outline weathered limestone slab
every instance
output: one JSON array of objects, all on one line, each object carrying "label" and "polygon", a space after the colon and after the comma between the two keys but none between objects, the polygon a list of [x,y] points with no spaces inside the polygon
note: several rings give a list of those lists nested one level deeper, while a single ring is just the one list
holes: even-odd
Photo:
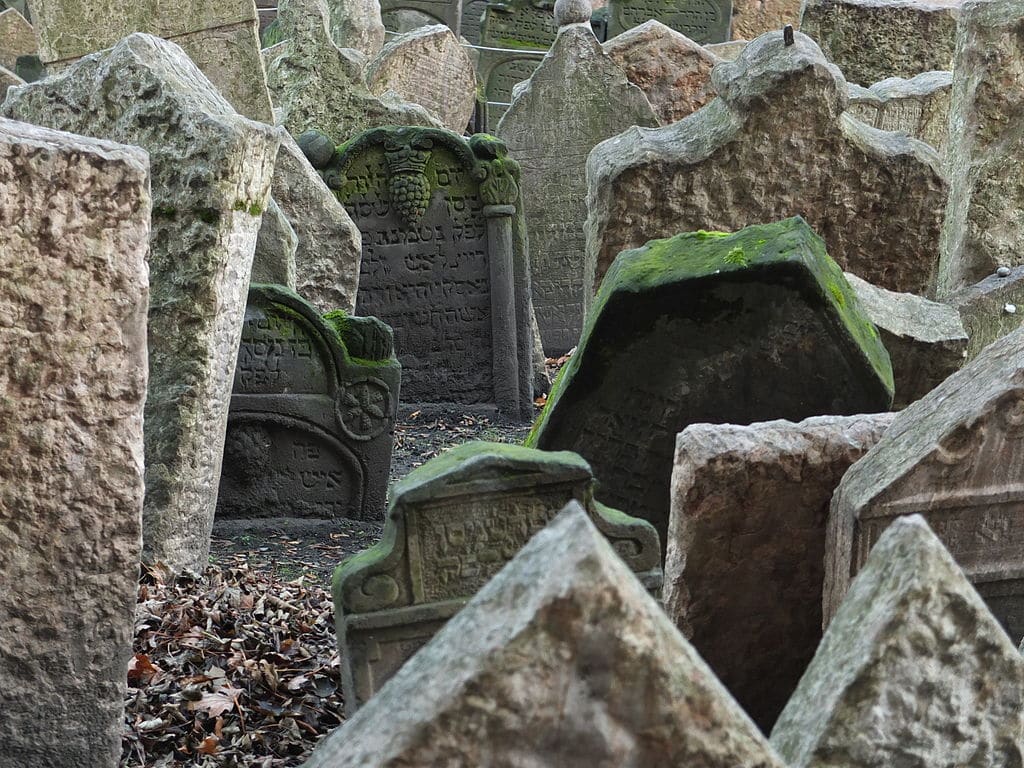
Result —
[{"label": "weathered limestone slab", "polygon": [[896,521],[878,542],[825,635],[823,642],[771,735],[771,742],[791,768],[846,766],[1009,766],[1019,764],[1024,740],[1024,661],[951,557],[921,517],[916,515]]},{"label": "weathered limestone slab", "polygon": [[950,183],[949,199],[942,236],[938,295],[945,295],[984,278],[999,267],[1024,264],[1019,247],[1024,234],[1024,191],[1018,183],[1024,152],[1024,125],[1017,117],[1024,108],[1024,39],[1017,33],[1024,21],[1024,5],[1014,0],[983,2],[972,0],[962,6],[958,28],[947,158]]},{"label": "weathered limestone slab", "polygon": [[24,85],[25,81],[13,72],[1,66],[0,67],[0,102],[2,102],[8,89],[13,86]]},{"label": "weathered limestone slab", "polygon": [[232,381],[252,260],[279,140],[277,129],[240,117],[176,44],[135,33],[107,51],[84,58],[60,74],[12,91],[3,106],[4,115],[140,146],[149,152],[152,169],[153,217],[149,265],[152,290],[148,325],[149,387],[146,408],[146,499],[144,517],[144,557],[150,563],[162,563],[170,572],[206,568]]},{"label": "weathered limestone slab", "polygon": [[250,277],[250,283],[281,285],[295,290],[295,254],[297,247],[297,237],[286,217],[276,202],[271,197],[263,214],[256,245]]},{"label": "weathered limestone slab", "polygon": [[949,296],[944,300],[958,309],[963,325],[969,337],[966,355],[968,360],[974,359],[984,347],[1019,327],[1024,321],[1024,266],[1004,269],[971,286],[962,289]]},{"label": "weathered limestone slab", "polygon": [[858,119],[878,129],[889,131],[902,131],[930,145],[942,155],[947,144],[949,111],[952,80],[952,72],[936,71],[922,73],[910,79],[890,78],[874,84],[869,89],[857,88],[857,94],[851,86],[849,113]]},{"label": "weathered limestone slab", "polygon": [[629,81],[642,89],[656,113],[661,125],[667,125],[684,118],[709,102],[715,95],[711,82],[711,69],[722,60],[681,33],[654,19],[631,29],[604,43],[603,49],[625,73]]},{"label": "weathered limestone slab", "polygon": [[802,3],[798,0],[734,0],[732,9],[731,36],[733,40],[751,40],[767,32],[780,30],[788,24],[798,30],[801,15]]},{"label": "weathered limestone slab", "polygon": [[678,434],[672,478],[671,505],[665,568],[665,604],[667,613],[753,720],[767,733],[785,705],[814,654],[822,635],[821,605],[826,522],[830,500],[845,471],[878,441],[895,415],[887,414],[814,417],[801,422],[771,421],[748,426],[693,424]]},{"label": "weathered limestone slab", "polygon": [[33,27],[17,9],[9,8],[0,12],[0,66],[10,70],[16,70],[17,60],[20,56],[30,56],[38,53],[38,44]]},{"label": "weathered limestone slab", "polygon": [[803,214],[825,240],[829,255],[847,270],[889,290],[925,294],[934,289],[938,246],[946,193],[940,159],[931,147],[902,135],[878,131],[844,114],[848,88],[840,72],[826,61],[815,42],[798,32],[792,46],[785,46],[783,32],[773,32],[747,44],[738,60],[717,65],[711,78],[719,96],[689,118],[657,130],[632,129],[595,147],[588,162],[587,261],[597,284],[618,252],[642,245],[647,239],[700,229],[733,231],[748,225]]},{"label": "weathered limestone slab", "polygon": [[385,28],[382,18],[381,3],[377,0],[328,0],[327,4],[330,22],[330,35],[337,47],[357,50],[370,58],[378,53],[384,44],[385,38]]},{"label": "weathered limestone slab", "polygon": [[888,409],[893,385],[888,356],[837,266],[827,256],[824,244],[799,217],[777,223],[750,227],[735,234],[698,232],[658,241],[620,255],[609,272],[588,315],[580,345],[562,372],[530,437],[531,444],[546,450],[573,450],[589,461],[600,481],[599,500],[653,522],[663,540],[668,527],[670,478],[676,435],[691,423],[747,424],[781,417],[795,422],[813,415],[871,413]]},{"label": "weathered limestone slab", "polygon": [[582,227],[586,217],[586,159],[595,145],[633,125],[657,126],[657,119],[645,95],[603,51],[587,22],[563,25],[554,44],[530,79],[516,91],[511,105],[494,131],[521,165],[527,230],[529,234],[533,301],[545,353],[556,358],[577,345],[584,318],[585,235]]},{"label": "weathered limestone slab", "polygon": [[964,364],[968,338],[956,308],[911,294],[892,292],[875,286],[847,272],[846,278],[856,294],[865,313],[878,330],[882,342],[889,354],[892,364],[895,386],[894,409],[899,410],[922,397],[941,383]]},{"label": "weathered limestone slab", "polygon": [[443,126],[457,133],[464,132],[471,119],[476,103],[476,73],[466,50],[452,31],[443,25],[424,27],[392,39],[384,47],[366,66],[366,79],[371,92],[378,95],[390,90],[406,101],[418,104],[437,117]]},{"label": "weathered limestone slab", "polygon": [[252,0],[221,0],[215,3],[190,1],[170,3],[157,0],[32,0],[32,15],[39,42],[42,61],[50,72],[58,71],[85,55],[111,47],[127,35],[138,32],[148,33],[177,43],[239,113],[255,120],[273,122],[272,112],[259,45],[257,10]]},{"label": "weathered limestone slab", "polygon": [[767,742],[730,697],[576,502],[570,502],[565,511],[535,536],[477,595],[358,712],[317,747],[306,768],[373,767],[391,765],[528,766],[556,765],[562,768],[681,765],[711,768],[783,768]]},{"label": "weathered limestone slab", "polygon": [[132,651],[143,501],[143,409],[146,392],[146,319],[150,205],[148,161],[142,150],[0,119],[0,584],[0,765],[4,768],[47,768],[73,765],[116,768],[120,754],[126,667]]},{"label": "weathered limestone slab", "polygon": [[733,0],[608,0],[608,39],[653,19],[658,21],[684,34],[689,38],[699,43],[723,42],[730,39],[730,24],[733,11]]},{"label": "weathered limestone slab", "polygon": [[1024,450],[1024,330],[1019,329],[988,346],[973,361],[901,413],[881,441],[847,473],[833,498],[828,533],[824,611],[826,621],[836,614],[852,577],[864,566],[871,548],[894,519],[921,512],[1015,640],[1024,635],[1024,489],[1021,483]]},{"label": "weathered limestone slab", "polygon": [[339,644],[344,650],[344,698],[349,715],[363,704],[541,529],[569,502],[575,499],[645,585],[657,596],[661,588],[660,548],[656,532],[650,524],[593,502],[594,477],[587,463],[574,453],[562,452],[549,453],[511,445],[473,442],[457,446],[412,472],[395,486],[381,543],[342,564],[335,574],[334,588]]},{"label": "weathered limestone slab", "polygon": [[800,29],[818,43],[828,59],[839,67],[850,82],[866,86],[890,77],[911,78],[920,73],[935,70],[951,70],[955,47],[957,15],[961,0],[808,0],[803,6]]}]

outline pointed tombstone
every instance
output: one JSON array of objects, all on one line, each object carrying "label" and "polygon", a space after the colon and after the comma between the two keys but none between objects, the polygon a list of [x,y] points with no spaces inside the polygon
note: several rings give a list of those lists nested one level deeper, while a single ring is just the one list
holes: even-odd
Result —
[{"label": "pointed tombstone", "polygon": [[385,29],[381,16],[381,3],[377,0],[328,0],[328,6],[330,22],[330,36],[338,47],[357,50],[369,57],[373,56],[381,50],[385,40]]},{"label": "pointed tombstone", "polygon": [[139,562],[143,492],[143,411],[146,389],[147,258],[150,226],[149,163],[143,150],[0,119],[0,584],[0,764],[8,768],[46,768],[73,765],[116,768],[120,754],[126,667],[131,655]]},{"label": "pointed tombstone", "polygon": [[756,223],[802,214],[825,240],[829,255],[848,271],[889,290],[925,294],[934,289],[938,247],[946,190],[939,157],[931,147],[902,135],[878,131],[844,114],[849,94],[841,73],[825,59],[815,42],[799,32],[787,47],[783,32],[772,32],[748,44],[737,60],[716,66],[711,77],[719,96],[689,118],[659,130],[632,129],[595,147],[588,161],[587,267],[593,270],[595,289],[615,256],[652,238],[701,229],[731,231]]},{"label": "pointed tombstone", "polygon": [[772,224],[750,227],[734,234],[699,232],[649,242],[645,247],[621,254],[609,272],[588,315],[578,350],[563,370],[528,443],[544,450],[572,450],[587,458],[600,482],[597,499],[654,523],[663,541],[669,522],[669,489],[676,435],[693,422],[746,424],[778,418],[798,421],[813,415],[870,413],[888,409],[893,394],[889,356],[821,239],[799,217]]},{"label": "pointed tombstone", "polygon": [[538,534],[421,650],[361,710],[319,744],[305,768],[372,767],[390,765],[557,765],[561,768],[611,768],[624,765],[782,768],[783,763],[623,562],[577,503],[572,501],[560,515]]},{"label": "pointed tombstone", "polygon": [[17,60],[20,56],[30,56],[38,53],[38,43],[33,27],[18,10],[11,8],[0,12],[0,65],[10,70],[16,70]]},{"label": "pointed tombstone", "polygon": [[148,332],[150,374],[146,411],[146,501],[144,519],[144,556],[148,563],[161,563],[171,572],[204,570],[207,563],[232,380],[253,256],[279,142],[278,129],[240,117],[177,45],[148,35],[134,34],[111,49],[83,59],[59,74],[13,91],[3,105],[4,115],[141,146],[149,152],[152,171],[153,214],[150,261],[151,295]]},{"label": "pointed tombstone", "polygon": [[791,768],[873,768],[877,766],[1020,766],[1024,744],[1024,661],[948,552],[919,515],[898,520],[882,536],[850,590],[797,689],[772,731],[771,742]]},{"label": "pointed tombstone", "polygon": [[576,17],[556,6],[556,19],[561,26],[554,44],[530,79],[515,91],[511,105],[494,131],[521,165],[525,197],[525,215],[531,251],[533,301],[545,353],[552,358],[562,355],[578,344],[584,313],[584,222],[586,215],[586,159],[593,146],[633,125],[654,126],[658,121],[643,91],[628,81],[625,74],[602,49],[589,26],[589,4],[583,2]]}]

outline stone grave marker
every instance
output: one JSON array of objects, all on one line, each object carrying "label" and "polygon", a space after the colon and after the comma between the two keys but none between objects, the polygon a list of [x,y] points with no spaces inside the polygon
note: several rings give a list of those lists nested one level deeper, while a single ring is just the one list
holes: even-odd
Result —
[{"label": "stone grave marker", "polygon": [[733,0],[732,15],[730,32],[732,40],[751,40],[767,32],[782,29],[788,24],[798,30],[800,20],[802,4],[801,0]]},{"label": "stone grave marker", "polygon": [[595,288],[617,254],[655,237],[668,237],[681,231],[712,230],[732,231],[756,223],[802,214],[825,240],[829,255],[843,267],[874,284],[894,291],[927,294],[934,289],[946,187],[940,159],[931,147],[907,137],[874,129],[845,114],[849,92],[841,73],[825,59],[817,45],[805,35],[795,32],[794,44],[786,47],[782,31],[769,33],[748,44],[735,62],[719,64],[711,77],[719,96],[689,118],[657,130],[632,129],[595,147],[588,161],[587,269],[593,269]]},{"label": "stone grave marker", "polygon": [[358,50],[366,56],[373,57],[383,47],[385,39],[385,27],[382,21],[382,10],[380,0],[327,0],[330,22],[330,35],[338,47]]},{"label": "stone grave marker", "polygon": [[484,101],[482,107],[485,130],[495,128],[511,102],[513,91],[516,85],[529,79],[545,55],[545,51],[526,49],[505,49],[490,47],[481,47],[476,49],[478,79],[482,86]]},{"label": "stone grave marker", "polygon": [[[462,34],[460,23],[463,10],[467,3],[462,0],[381,0],[380,4],[383,23],[387,30],[401,33],[411,31],[420,25],[444,24],[457,35]],[[406,15],[419,17],[422,24],[407,27],[400,21]],[[486,0],[474,0],[482,3],[486,4]],[[470,40],[471,44],[478,41]]]},{"label": "stone grave marker", "polygon": [[146,393],[146,317],[150,206],[148,159],[140,149],[0,119],[0,532],[0,743],[3,768],[44,768],[79,765],[94,768],[116,768],[120,756],[127,665],[132,653],[143,503],[143,410]]},{"label": "stone grave marker", "polygon": [[967,360],[972,360],[989,344],[1019,327],[1024,321],[1024,265],[1012,268],[1005,268],[977,283],[962,289],[947,297],[945,301],[957,308],[969,339],[966,354]]},{"label": "stone grave marker", "polygon": [[15,73],[1,66],[0,67],[0,103],[2,103],[8,89],[13,86],[20,85],[24,85],[25,81]]},{"label": "stone grave marker", "polygon": [[16,70],[18,58],[22,56],[32,56],[38,54],[38,44],[33,27],[17,9],[9,8],[0,13],[0,66],[12,71]]},{"label": "stone grave marker", "polygon": [[898,520],[881,537],[852,586],[795,693],[771,733],[771,743],[791,768],[895,766],[900,765],[939,766],[1009,766],[1019,763],[1024,736],[1024,661],[952,558],[919,515]]},{"label": "stone grave marker", "polygon": [[634,27],[654,19],[679,32],[698,43],[715,43],[728,41],[730,37],[730,24],[733,11],[733,0],[608,0],[608,39],[612,38]]},{"label": "stone grave marker", "polygon": [[1021,483],[1024,450],[1024,331],[1020,328],[988,346],[974,360],[900,414],[881,441],[846,474],[833,499],[828,531],[824,612],[826,621],[835,615],[854,575],[863,567],[871,550],[887,527],[900,517],[918,513],[924,516],[1015,640],[1024,636],[1024,487]]},{"label": "stone grave marker", "polygon": [[250,277],[250,284],[276,284],[294,290],[296,282],[295,258],[298,242],[298,238],[279,205],[271,198],[263,214],[255,249]]},{"label": "stone grave marker", "polygon": [[80,60],[59,74],[10,92],[2,110],[6,116],[141,146],[149,153],[152,171],[153,216],[149,263],[151,298],[148,326],[149,384],[146,408],[146,497],[144,517],[144,558],[174,571],[206,569],[231,388],[252,261],[279,142],[278,129],[240,117],[177,45],[143,34],[133,34],[109,50]]},{"label": "stone grave marker", "polygon": [[544,349],[549,358],[564,354],[577,345],[584,318],[584,222],[586,215],[586,160],[593,146],[633,125],[655,126],[658,121],[644,93],[628,81],[625,74],[601,48],[587,21],[574,23],[561,16],[563,24],[552,47],[530,79],[515,92],[511,106],[494,131],[521,165],[527,230],[529,234],[533,301]]},{"label": "stone grave marker", "polygon": [[506,49],[529,49],[547,51],[553,43],[558,33],[558,26],[553,13],[553,3],[535,3],[528,0],[511,0],[507,2],[487,4],[481,20],[481,45]]},{"label": "stone grave marker", "polygon": [[704,46],[705,50],[724,61],[735,61],[749,42],[747,39],[735,39],[730,41],[719,43],[710,43]]},{"label": "stone grave marker", "polygon": [[235,374],[217,506],[217,518],[289,517],[376,520],[383,518],[402,371],[393,354],[390,329],[374,318],[349,317],[342,314],[324,317],[296,294],[280,286],[255,285],[250,288]]},{"label": "stone grave marker", "polygon": [[783,763],[629,569],[578,503],[573,501],[476,594],[474,598],[365,705],[317,747],[306,768],[372,768],[385,765],[548,766],[571,768],[686,765],[707,768],[782,768]]},{"label": "stone grave marker", "polygon": [[799,217],[768,225],[753,226],[734,234],[698,232],[655,241],[619,256],[603,283],[586,322],[578,350],[565,366],[530,437],[530,444],[545,450],[573,450],[589,461],[601,483],[598,499],[654,523],[663,541],[669,522],[669,485],[676,434],[695,422],[744,424],[778,418],[796,421],[815,415],[873,413],[890,407],[893,383],[888,355],[837,266],[827,255],[823,241]]},{"label": "stone grave marker", "polygon": [[677,436],[673,470],[664,591],[667,614],[763,732],[768,733],[815,653],[822,634],[821,605],[826,522],[830,500],[845,471],[879,440],[895,414],[814,417],[797,423],[779,420],[743,426],[724,424],[693,424]]},{"label": "stone grave marker", "polygon": [[488,4],[488,0],[462,0],[461,20],[458,34],[472,45],[480,45],[480,31],[483,15]]},{"label": "stone grave marker", "polygon": [[343,147],[320,170],[362,232],[362,262],[356,314],[377,316],[394,329],[396,350],[403,369],[403,400],[407,402],[446,402],[496,406],[511,417],[527,421],[532,417],[532,302],[517,164],[507,156],[506,146],[492,136],[478,135],[467,140],[445,130],[425,128],[381,128],[366,132]]},{"label": "stone grave marker", "polygon": [[662,577],[658,536],[650,524],[593,502],[594,477],[587,463],[574,453],[538,451],[514,445],[474,442],[455,447],[410,473],[394,487],[381,543],[342,564],[335,573],[334,590],[338,635],[346,665],[343,671],[344,698],[349,715],[362,705],[540,530],[572,499],[579,502],[601,532],[652,593],[660,594]]},{"label": "stone grave marker", "polygon": [[950,94],[952,79],[952,72],[936,71],[923,73],[910,79],[890,78],[874,84],[868,89],[858,88],[857,94],[852,87],[849,114],[876,128],[888,131],[902,131],[932,146],[941,154],[947,145]]}]

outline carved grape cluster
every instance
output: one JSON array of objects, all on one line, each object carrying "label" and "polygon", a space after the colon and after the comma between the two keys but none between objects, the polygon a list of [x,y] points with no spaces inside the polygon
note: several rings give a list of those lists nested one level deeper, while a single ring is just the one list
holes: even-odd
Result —
[{"label": "carved grape cluster", "polygon": [[426,176],[420,173],[410,172],[393,174],[389,181],[389,189],[391,201],[404,221],[411,225],[419,221],[426,212],[430,199],[431,188],[430,183]]}]

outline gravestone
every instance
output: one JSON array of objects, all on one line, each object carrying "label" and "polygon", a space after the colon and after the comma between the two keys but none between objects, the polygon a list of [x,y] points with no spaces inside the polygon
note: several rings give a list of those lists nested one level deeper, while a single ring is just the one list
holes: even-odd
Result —
[{"label": "gravestone", "polygon": [[17,9],[9,8],[0,13],[0,66],[13,71],[17,66],[18,57],[35,55],[38,51],[38,44],[33,27]]},{"label": "gravestone", "polygon": [[545,528],[535,535],[495,577],[359,711],[318,745],[305,768],[371,768],[388,765],[453,766],[558,766],[562,768],[610,768],[614,766],[700,766],[704,768],[782,768],[782,762],[616,553],[575,500]]},{"label": "gravestone", "polygon": [[270,284],[281,285],[294,290],[296,280],[295,261],[298,239],[282,210],[272,197],[263,214],[256,244],[249,284]]},{"label": "gravestone", "polygon": [[801,0],[733,0],[730,35],[733,40],[751,40],[767,32],[781,29],[788,25],[799,28],[802,4]]},{"label": "gravestone", "polygon": [[3,67],[0,67],[0,102],[1,104],[6,95],[8,88],[18,85],[24,85],[25,81],[13,72]]},{"label": "gravestone", "polygon": [[654,19],[679,32],[698,43],[711,43],[724,42],[730,39],[730,24],[733,11],[733,0],[608,0],[608,40],[634,27]]},{"label": "gravestone", "polygon": [[488,0],[462,0],[461,18],[458,32],[461,38],[465,39],[472,45],[479,45],[481,41],[480,36],[481,25],[484,13],[488,4]]},{"label": "gravestone", "polygon": [[1019,327],[1024,321],[1024,265],[1000,271],[971,286],[961,289],[944,300],[957,309],[969,338],[966,354],[968,360],[974,359],[984,347]]},{"label": "gravestone", "polygon": [[864,86],[892,77],[911,78],[923,72],[951,70],[955,46],[957,18],[961,0],[908,0],[901,2],[886,0],[809,0],[803,4],[800,29],[818,43],[828,60],[838,66],[848,81]]},{"label": "gravestone", "polygon": [[257,285],[250,287],[234,379],[217,508],[217,518],[285,517],[378,520],[383,516],[398,404],[401,369],[393,354],[390,330],[374,318],[324,317],[298,295],[280,286]]},{"label": "gravestone", "polygon": [[445,130],[425,128],[382,128],[366,132],[344,146],[320,170],[362,232],[362,262],[356,314],[377,316],[394,329],[396,350],[403,369],[403,400],[407,402],[444,402],[495,406],[512,418],[528,421],[532,416],[532,344],[529,260],[526,248],[517,164],[507,156],[505,146],[492,136],[478,135],[467,140]]},{"label": "gravestone", "polygon": [[252,0],[220,0],[212,4],[195,0],[172,3],[155,0],[32,0],[33,23],[38,34],[42,61],[51,74],[65,68],[83,56],[112,46],[129,34],[138,32],[149,33],[177,43],[239,113],[255,120],[273,123],[273,115],[260,52],[257,11]]},{"label": "gravestone", "polygon": [[361,706],[541,529],[572,499],[584,506],[589,517],[650,591],[661,594],[660,546],[652,525],[593,502],[594,477],[587,463],[574,453],[549,453],[511,445],[473,442],[459,445],[415,470],[394,487],[381,544],[343,563],[335,573],[334,590],[339,644],[344,650],[343,687],[348,715]]},{"label": "gravestone", "polygon": [[127,665],[132,652],[143,502],[143,409],[146,393],[146,311],[150,205],[148,159],[140,149],[0,119],[0,562],[0,765],[4,768],[50,768],[54,766],[116,767],[120,756]]},{"label": "gravestone", "polygon": [[1024,636],[1024,495],[1020,481],[1024,459],[1024,332],[1019,329],[988,346],[974,360],[900,414],[882,440],[846,474],[833,499],[828,532],[824,610],[826,621],[835,615],[854,575],[863,567],[871,550],[887,527],[901,516],[922,513],[1015,641]]},{"label": "gravestone", "polygon": [[505,49],[490,47],[477,48],[477,75],[483,91],[482,115],[484,123],[483,130],[492,129],[497,126],[511,102],[514,88],[520,83],[529,79],[545,55],[545,51],[526,49]]},{"label": "gravestone", "polygon": [[795,218],[772,224],[753,226],[734,234],[698,232],[656,241],[620,255],[606,277],[587,317],[580,344],[554,386],[528,444],[544,450],[574,450],[589,461],[601,482],[597,498],[653,523],[664,542],[669,520],[669,483],[676,435],[688,425],[701,422],[743,424],[780,418],[796,421],[815,415],[870,413],[888,409],[893,392],[889,357],[837,266],[827,255],[824,244],[802,219]]},{"label": "gravestone", "polygon": [[[411,31],[421,26],[443,24],[457,34],[461,34],[460,27],[460,17],[467,3],[459,0],[381,0],[380,5],[382,18],[385,28],[389,31],[400,33]],[[405,19],[415,19],[415,23],[408,23]],[[473,0],[485,4],[487,0]],[[469,40],[475,44],[476,40]]]},{"label": "gravestone", "polygon": [[910,79],[890,78],[874,84],[868,90],[852,85],[849,112],[856,118],[879,129],[889,131],[902,131],[932,146],[941,154],[947,145],[949,108],[952,72],[924,72]]},{"label": "gravestone", "polygon": [[328,0],[327,4],[330,18],[330,36],[339,48],[354,49],[371,58],[384,46],[385,36],[385,27],[381,17],[382,13],[380,0]]},{"label": "gravestone", "polygon": [[558,25],[555,20],[552,3],[535,3],[528,0],[512,0],[508,2],[486,4],[481,20],[481,33],[480,44],[484,46],[508,49],[529,49],[547,51],[553,43],[558,33]]},{"label": "gravestone", "polygon": [[873,129],[845,114],[849,91],[840,71],[826,61],[815,42],[796,32],[793,45],[786,47],[783,31],[766,34],[748,44],[735,62],[719,64],[711,77],[719,97],[687,119],[657,130],[632,129],[595,147],[588,161],[587,269],[594,269],[594,288],[617,254],[653,238],[702,229],[729,231],[798,214],[804,216],[826,242],[829,255],[845,269],[883,288],[926,295],[934,288],[946,188],[940,160],[932,148],[911,138]]},{"label": "gravestone", "polygon": [[1017,1],[999,0],[984,3],[971,0],[960,9],[951,101],[947,155],[950,189],[941,243],[939,295],[945,295],[984,278],[999,267],[1023,264],[1019,246],[1024,234],[1024,193],[1018,182],[1021,163],[1024,158],[1024,136],[1019,129],[1019,116],[1024,106],[1024,41],[1017,32],[1024,21],[1024,5]]},{"label": "gravestone", "polygon": [[730,41],[719,43],[710,43],[704,46],[705,50],[724,61],[735,61],[739,56],[747,45],[749,41],[745,39],[735,39]]},{"label": "gravestone", "polygon": [[510,107],[495,130],[522,167],[522,184],[530,192],[525,197],[525,216],[529,235],[533,302],[545,354],[557,358],[577,345],[584,317],[584,222],[586,215],[586,160],[594,145],[632,125],[656,126],[657,119],[645,95],[602,50],[588,23],[565,22],[551,49],[528,81],[516,91]]},{"label": "gravestone", "polygon": [[148,325],[149,381],[146,408],[146,498],[144,514],[144,559],[174,572],[206,569],[232,381],[252,260],[279,142],[278,129],[240,117],[177,45],[146,35],[135,33],[108,50],[75,63],[61,73],[11,92],[2,108],[6,116],[137,145],[148,151],[152,170],[153,217],[149,262],[151,297]]},{"label": "gravestone", "polygon": [[915,515],[896,522],[881,537],[828,630],[814,658],[771,734],[771,743],[791,768],[901,766],[1008,766],[1019,764],[1024,740],[1024,661],[951,557],[921,517]]},{"label": "gravestone", "polygon": [[665,569],[665,611],[763,732],[769,732],[814,654],[822,635],[821,606],[826,519],[832,494],[846,470],[877,442],[895,415],[816,416],[801,422],[771,421],[748,426],[699,424],[687,426],[676,439]]}]

